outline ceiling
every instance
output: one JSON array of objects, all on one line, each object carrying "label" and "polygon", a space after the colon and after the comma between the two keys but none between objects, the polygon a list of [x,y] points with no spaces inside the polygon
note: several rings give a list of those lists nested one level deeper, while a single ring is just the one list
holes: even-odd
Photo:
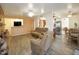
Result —
[{"label": "ceiling", "polygon": [[[28,3],[0,3],[0,4],[2,7],[4,11],[5,16],[6,15],[15,16],[13,15],[18,16],[16,15],[21,16],[25,16],[25,15],[27,12],[28,7]],[[33,6],[35,10],[33,11],[37,14],[40,14],[40,9],[42,9],[42,7],[45,11],[45,13],[51,13],[52,12],[52,8],[54,12],[59,12],[61,14],[62,13],[66,13],[67,9],[67,5],[69,4],[65,3],[33,3]],[[78,3],[74,3],[73,5],[72,3],[72,9],[77,11],[78,13],[79,11],[78,12],[79,9],[79,4]]]}]

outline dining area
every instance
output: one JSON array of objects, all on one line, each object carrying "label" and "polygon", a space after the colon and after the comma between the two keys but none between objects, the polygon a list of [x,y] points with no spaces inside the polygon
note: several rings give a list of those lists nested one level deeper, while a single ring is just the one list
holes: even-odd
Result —
[{"label": "dining area", "polygon": [[75,49],[79,50],[79,29],[77,28],[69,28],[71,29],[67,29],[65,32],[65,36],[66,34],[67,41],[71,46],[72,47]]}]

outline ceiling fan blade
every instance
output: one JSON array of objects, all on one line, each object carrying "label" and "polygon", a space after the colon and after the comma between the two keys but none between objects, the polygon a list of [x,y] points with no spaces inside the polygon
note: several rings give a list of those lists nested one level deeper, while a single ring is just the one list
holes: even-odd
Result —
[{"label": "ceiling fan blade", "polygon": [[79,15],[79,12],[75,12],[73,13],[71,14],[73,15]]}]

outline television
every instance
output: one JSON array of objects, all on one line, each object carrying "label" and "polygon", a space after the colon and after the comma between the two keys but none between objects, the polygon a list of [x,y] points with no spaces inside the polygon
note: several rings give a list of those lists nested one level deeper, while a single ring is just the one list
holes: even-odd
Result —
[{"label": "television", "polygon": [[21,26],[22,25],[21,21],[14,21],[14,26]]}]

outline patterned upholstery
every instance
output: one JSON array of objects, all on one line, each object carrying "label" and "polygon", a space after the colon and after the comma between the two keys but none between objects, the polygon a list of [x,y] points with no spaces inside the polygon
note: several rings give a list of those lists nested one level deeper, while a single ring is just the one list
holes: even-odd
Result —
[{"label": "patterned upholstery", "polygon": [[40,38],[35,39],[37,38],[33,38],[31,39],[31,43],[32,51],[33,51],[37,54],[45,54],[45,53],[51,45],[53,37],[53,33],[47,30],[49,29],[45,28],[44,29],[42,28],[36,28],[35,32],[36,31],[42,33],[43,31],[44,34],[42,38],[41,37],[41,41]]},{"label": "patterned upholstery", "polygon": [[0,39],[0,55],[4,55],[8,54],[7,48],[7,44],[5,40],[1,38]]},{"label": "patterned upholstery", "polygon": [[0,34],[0,55],[7,55],[8,53],[7,43],[6,39],[9,38],[7,36],[8,34],[6,33],[8,33],[6,29],[5,31],[1,31]]}]

